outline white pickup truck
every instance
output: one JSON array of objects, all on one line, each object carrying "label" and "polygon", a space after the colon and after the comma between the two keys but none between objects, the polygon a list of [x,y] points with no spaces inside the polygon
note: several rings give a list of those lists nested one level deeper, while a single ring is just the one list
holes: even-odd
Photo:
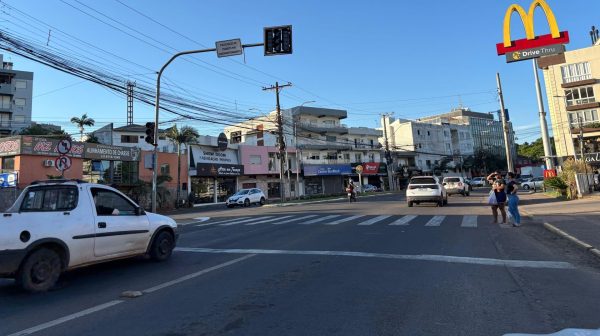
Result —
[{"label": "white pickup truck", "polygon": [[34,292],[45,291],[53,287],[63,271],[111,260],[142,255],[147,255],[158,261],[163,261],[170,257],[177,239],[177,225],[173,218],[146,212],[134,202],[116,189],[103,185],[67,180],[51,180],[32,184],[25,189],[10,209],[3,213],[0,218],[0,277],[12,278],[26,290]]}]

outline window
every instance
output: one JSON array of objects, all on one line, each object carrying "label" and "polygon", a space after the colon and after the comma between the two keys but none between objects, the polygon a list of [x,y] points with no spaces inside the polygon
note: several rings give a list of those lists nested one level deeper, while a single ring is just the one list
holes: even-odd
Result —
[{"label": "window", "polygon": [[369,160],[369,162],[375,162],[375,155],[374,153],[370,153],[368,154]]},{"label": "window", "polygon": [[563,80],[563,83],[569,83],[576,82],[584,80],[591,79],[591,73],[590,66],[589,62],[581,62],[583,63],[578,63],[565,65],[561,67],[561,71]]},{"label": "window", "polygon": [[141,135],[143,136],[139,136],[140,139],[145,139],[145,136]]},{"label": "window", "polygon": [[323,124],[330,127],[333,126],[335,126],[335,121],[333,120],[323,120]]},{"label": "window", "polygon": [[451,147],[449,143],[446,143],[446,148],[448,151],[451,150]]},{"label": "window", "polygon": [[46,187],[42,188],[30,188],[25,196],[21,205],[21,211],[69,211],[75,209],[78,199],[78,192],[76,187],[72,186],[65,186],[63,187],[56,187],[50,188]]},{"label": "window", "polygon": [[417,135],[419,135],[420,137],[421,133],[420,130],[417,130]]},{"label": "window", "polygon": [[235,132],[231,132],[230,136],[231,140],[230,142],[233,144],[240,143],[241,143],[242,139],[241,131],[237,131]]},{"label": "window", "polygon": [[427,136],[430,136],[431,134],[429,130],[427,132]]},{"label": "window", "polygon": [[356,153],[354,154],[355,158],[355,162],[360,163],[362,162],[362,155],[360,153]]},{"label": "window", "polygon": [[275,171],[276,169],[276,157],[275,153],[269,153],[269,157],[268,170],[271,171]]},{"label": "window", "polygon": [[249,159],[250,163],[251,164],[256,165],[260,165],[262,162],[262,157],[259,155],[250,155]]},{"label": "window", "polygon": [[329,142],[336,142],[337,140],[336,136],[326,136],[326,141]]},{"label": "window", "polygon": [[584,104],[591,103],[595,102],[593,87],[589,86],[590,87],[573,88],[575,89],[565,90],[566,102],[567,106],[579,105]]},{"label": "window", "polygon": [[161,164],[160,169],[161,176],[162,175],[170,175],[170,168],[169,164]]},{"label": "window", "polygon": [[370,142],[370,147],[373,148],[374,148],[374,140],[373,139],[369,140]]},{"label": "window", "polygon": [[12,157],[6,157],[2,158],[2,164],[1,169],[4,170],[14,170],[14,162],[15,158],[14,156]]},{"label": "window", "polygon": [[97,215],[100,216],[129,215],[136,215],[136,206],[120,195],[112,191],[98,188],[92,188],[91,190],[95,205]]},{"label": "window", "polygon": [[337,153],[335,152],[329,152],[328,154],[327,152],[327,156],[326,159],[331,160],[336,160],[337,158]]},{"label": "window", "polygon": [[24,123],[25,121],[25,116],[21,115],[14,115],[13,117],[13,121],[19,123]]},{"label": "window", "polygon": [[17,106],[21,106],[21,107],[26,105],[26,99],[24,98],[16,98],[15,101],[15,105]]},{"label": "window", "polygon": [[357,148],[358,148],[358,139],[355,138],[354,141],[354,147]]},{"label": "window", "polygon": [[577,126],[579,123],[579,119],[581,119],[581,122],[584,124],[600,121],[598,117],[598,110],[583,110],[585,111],[570,112],[569,115],[570,122],[572,126]]},{"label": "window", "polygon": [[343,156],[345,160],[350,160],[350,154],[348,153],[344,153]]},{"label": "window", "polygon": [[24,80],[16,80],[15,83],[15,88],[18,89],[26,89],[27,87],[27,82]]},{"label": "window", "polygon": [[[121,143],[138,143],[138,136],[130,135],[121,135]],[[142,137],[143,139],[143,136]]]},{"label": "window", "polygon": [[431,166],[431,160],[426,160],[426,165],[429,169]]},{"label": "window", "polygon": [[0,96],[0,108],[5,109],[10,109],[11,107],[11,97],[9,96]]}]

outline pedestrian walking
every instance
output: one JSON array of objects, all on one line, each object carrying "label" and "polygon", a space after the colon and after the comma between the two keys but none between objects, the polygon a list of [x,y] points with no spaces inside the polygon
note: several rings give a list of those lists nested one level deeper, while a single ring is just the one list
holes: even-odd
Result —
[{"label": "pedestrian walking", "polygon": [[506,188],[506,184],[499,172],[496,172],[489,175],[487,179],[492,185],[492,189],[489,194],[488,203],[491,207],[494,220],[493,224],[498,224],[498,211],[499,209],[502,216],[502,223],[506,225],[506,215],[505,206],[507,199],[505,188]]},{"label": "pedestrian walking", "polygon": [[521,217],[518,208],[519,198],[517,194],[518,189],[518,185],[515,179],[515,174],[509,171],[508,176],[508,182],[506,188],[507,197],[508,211],[512,218],[513,226],[517,227],[521,225]]}]

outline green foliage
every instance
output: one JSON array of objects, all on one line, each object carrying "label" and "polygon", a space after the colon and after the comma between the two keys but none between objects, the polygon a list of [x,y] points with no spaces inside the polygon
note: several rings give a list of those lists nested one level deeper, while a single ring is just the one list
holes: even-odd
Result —
[{"label": "green foliage", "polygon": [[60,129],[61,130],[56,130],[45,126],[40,124],[33,124],[28,127],[23,129],[19,132],[19,135],[45,136],[52,135],[61,135],[66,137],[70,137],[64,130]]},{"label": "green foliage", "polygon": [[490,172],[498,170],[502,170],[506,169],[506,162],[501,158],[486,150],[481,149],[476,151],[473,157],[472,165],[477,168],[477,170],[481,171]]},{"label": "green foliage", "polygon": [[567,196],[570,200],[576,198],[577,191],[576,182],[576,174],[581,173],[592,171],[591,167],[584,162],[579,160],[575,160],[571,158],[562,163],[561,172],[558,176],[566,183],[568,190]]},{"label": "green foliage", "polygon": [[568,186],[566,182],[560,177],[556,176],[545,180],[544,185],[548,188],[552,188],[560,190],[564,190],[568,188]]},{"label": "green foliage", "polygon": [[94,135],[92,134],[91,133],[85,141],[87,143],[93,143],[98,144],[100,143],[98,138]]},{"label": "green foliage", "polygon": [[[522,144],[517,144],[517,152],[519,156],[525,157],[531,159],[535,163],[539,163],[543,161],[541,157],[544,157],[544,150],[542,138],[538,138],[538,139],[531,143],[526,142]],[[553,137],[552,139],[551,137],[550,142],[552,146],[553,153],[555,153]]]}]

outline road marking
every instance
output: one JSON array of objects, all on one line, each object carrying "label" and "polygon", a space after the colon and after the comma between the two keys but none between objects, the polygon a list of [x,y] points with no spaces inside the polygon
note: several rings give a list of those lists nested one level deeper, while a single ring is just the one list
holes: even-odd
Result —
[{"label": "road marking", "polygon": [[211,222],[197,225],[195,226],[205,226],[214,225],[218,224],[231,222],[243,219],[252,218],[250,217],[243,217],[239,218],[236,218],[225,220],[215,222]]},{"label": "road marking", "polygon": [[298,255],[346,256],[353,257],[375,258],[426,261],[466,264],[470,264],[507,267],[516,268],[532,268],[555,269],[575,269],[575,266],[567,262],[553,261],[541,261],[501,259],[434,255],[412,255],[386,254],[362,252],[338,251],[273,250],[257,249],[222,249],[200,248],[190,248],[178,247],[174,251],[185,252],[202,253],[247,254]]},{"label": "road marking", "polygon": [[274,223],[272,224],[278,225],[283,224],[287,224],[291,222],[294,222],[306,219],[317,217],[319,215],[310,215],[306,216],[300,217],[293,219],[291,219],[285,222],[282,222]]},{"label": "road marking", "polygon": [[239,224],[256,221],[272,218],[274,216],[262,216],[264,217],[251,218],[237,221],[219,224],[221,226],[229,226]]},{"label": "road marking", "polygon": [[247,225],[255,225],[259,224],[268,223],[276,221],[285,219],[286,218],[292,217],[291,215],[289,216],[277,217],[272,219],[260,221],[248,223],[244,224]]},{"label": "road marking", "polygon": [[121,303],[126,302],[123,300],[115,300],[108,302],[92,307],[73,314],[62,317],[55,320],[44,323],[25,330],[20,331],[7,336],[19,336],[28,335],[50,328],[64,323],[79,318],[101,311],[114,306]]},{"label": "road marking", "polygon": [[247,259],[256,256],[256,254],[248,254],[246,256],[229,261],[197,272],[160,284],[142,291],[143,293],[148,294],[159,290],[200,276],[213,271],[229,266]]},{"label": "road marking", "polygon": [[478,216],[474,215],[476,216],[463,216],[463,221],[462,219],[461,227],[476,228],[477,226],[477,220]]},{"label": "road marking", "polygon": [[408,223],[417,217],[418,216],[414,215],[407,215],[389,224],[390,225],[398,225],[405,226],[410,224]]},{"label": "road marking", "polygon": [[195,217],[197,218],[192,218],[198,221],[199,222],[204,222],[210,220],[211,217]]},{"label": "road marking", "polygon": [[425,225],[426,226],[436,227],[440,226],[442,221],[444,220],[446,216],[435,216],[429,220]]},{"label": "road marking", "polygon": [[335,218],[340,217],[340,215],[331,215],[323,217],[322,217],[315,219],[310,220],[299,224],[314,224],[323,221]]},{"label": "road marking", "polygon": [[327,225],[337,225],[346,222],[356,219],[361,218],[366,216],[364,215],[356,215],[354,216],[353,216],[342,218],[332,222],[326,223],[323,224]]},{"label": "road marking", "polygon": [[364,222],[358,224],[358,225],[363,226],[368,225],[372,225],[383,220],[388,218],[392,216],[388,215],[381,215],[383,216],[378,216],[370,219]]}]

